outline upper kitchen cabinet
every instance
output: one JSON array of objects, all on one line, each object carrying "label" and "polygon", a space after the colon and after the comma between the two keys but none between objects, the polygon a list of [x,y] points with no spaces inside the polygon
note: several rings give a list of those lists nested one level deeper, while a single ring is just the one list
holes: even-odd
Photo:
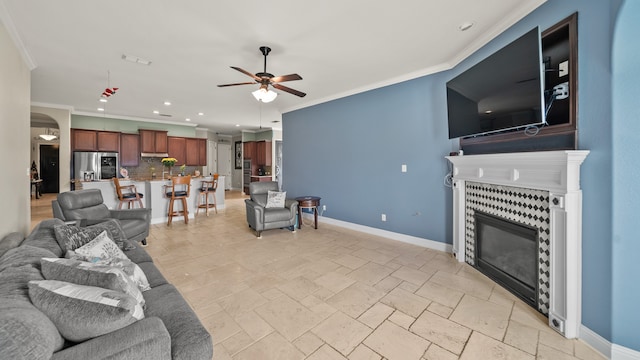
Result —
[{"label": "upper kitchen cabinet", "polygon": [[72,151],[97,151],[97,135],[96,131],[92,130],[72,129]]},{"label": "upper kitchen cabinet", "polygon": [[196,138],[185,138],[186,154],[186,165],[193,166],[206,166],[206,139]]},{"label": "upper kitchen cabinet", "polygon": [[198,139],[199,162],[199,164],[197,165],[203,166],[207,166],[207,139]]},{"label": "upper kitchen cabinet", "polygon": [[269,141],[257,141],[256,144],[256,160],[258,166],[272,166],[272,143]]},{"label": "upper kitchen cabinet", "polygon": [[120,149],[120,134],[117,132],[99,131],[80,129],[72,129],[72,151],[91,151],[114,152],[118,152]]},{"label": "upper kitchen cabinet", "polygon": [[122,133],[120,136],[120,166],[138,166],[140,158],[140,136],[137,134],[130,134]]},{"label": "upper kitchen cabinet", "polygon": [[243,158],[246,159],[255,159],[256,155],[256,142],[252,141],[248,141],[250,142],[244,142],[243,145]]},{"label": "upper kitchen cabinet", "polygon": [[140,149],[142,153],[166,153],[169,151],[168,146],[168,140],[167,131],[155,130],[143,130],[139,130],[140,138]]},{"label": "upper kitchen cabinet", "polygon": [[97,150],[104,152],[120,152],[120,132],[111,132],[97,131]]},{"label": "upper kitchen cabinet", "polygon": [[168,153],[169,157],[172,157],[176,159],[176,165],[181,165],[186,164],[186,139],[182,137],[168,137]]}]

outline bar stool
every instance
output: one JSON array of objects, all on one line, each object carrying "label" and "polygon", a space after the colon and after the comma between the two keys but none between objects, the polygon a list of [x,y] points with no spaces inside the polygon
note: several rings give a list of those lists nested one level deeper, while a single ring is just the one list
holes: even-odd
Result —
[{"label": "bar stool", "polygon": [[127,204],[127,208],[130,209],[135,206],[137,202],[140,208],[145,208],[141,200],[143,198],[143,194],[137,192],[136,186],[132,184],[130,185],[120,185],[118,178],[114,177],[113,180],[115,186],[118,199],[119,200],[118,209],[121,209],[123,204],[126,202]]},{"label": "bar stool", "polygon": [[[218,180],[218,174],[213,174],[213,180],[205,180],[201,181],[200,194],[199,202],[197,210],[196,215],[197,216],[201,208],[204,208],[207,216],[209,208],[214,208],[217,215],[217,206],[215,197],[215,193],[217,188]],[[209,194],[213,195],[213,199],[211,203],[209,201]]]},{"label": "bar stool", "polygon": [[[172,178],[172,184],[166,187],[171,189],[165,193],[169,200],[168,221],[167,225],[171,225],[173,217],[183,215],[185,224],[188,224],[188,211],[187,198],[189,197],[191,184],[191,176],[177,176]],[[181,200],[182,204],[182,210],[174,210],[174,202],[177,200]]]}]

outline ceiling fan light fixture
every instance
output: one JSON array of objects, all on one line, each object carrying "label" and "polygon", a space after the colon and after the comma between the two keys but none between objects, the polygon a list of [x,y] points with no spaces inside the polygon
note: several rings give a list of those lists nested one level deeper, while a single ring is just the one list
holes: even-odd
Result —
[{"label": "ceiling fan light fixture", "polygon": [[268,90],[262,86],[261,88],[257,90],[252,92],[252,95],[257,99],[255,100],[261,101],[264,103],[268,103],[272,101],[276,98],[278,94],[274,91],[270,90]]}]

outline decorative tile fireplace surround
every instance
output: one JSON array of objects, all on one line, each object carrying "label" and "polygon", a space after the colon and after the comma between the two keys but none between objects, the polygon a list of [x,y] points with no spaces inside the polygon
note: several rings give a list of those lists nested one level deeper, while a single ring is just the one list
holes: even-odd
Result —
[{"label": "decorative tile fireplace surround", "polygon": [[453,165],[453,252],[458,260],[474,265],[475,230],[474,212],[479,211],[493,215],[515,223],[537,228],[539,233],[537,309],[548,317],[550,326],[568,338],[577,338],[581,320],[581,250],[582,194],[580,187],[580,166],[590,151],[545,151],[535,152],[456,156],[446,157]]}]

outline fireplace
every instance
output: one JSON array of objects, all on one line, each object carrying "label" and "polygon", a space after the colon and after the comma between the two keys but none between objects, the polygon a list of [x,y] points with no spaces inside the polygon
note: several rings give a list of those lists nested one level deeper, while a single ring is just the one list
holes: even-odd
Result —
[{"label": "fireplace", "polygon": [[537,307],[538,279],[538,230],[533,227],[522,224],[481,212],[475,212],[475,240],[474,263],[477,269],[516,295],[533,307]]},{"label": "fireplace", "polygon": [[[578,337],[581,321],[581,283],[582,279],[581,246],[582,196],[580,185],[580,167],[590,151],[582,150],[552,151],[456,156],[446,157],[453,165],[453,254],[460,261],[476,266],[475,214],[480,212],[537,229],[537,240],[529,244],[529,252],[532,246],[537,246],[535,261],[537,281],[533,291],[536,297],[528,296],[529,300],[535,299],[537,310],[548,316],[549,326],[569,338]],[[529,279],[522,282],[532,287]]]}]

